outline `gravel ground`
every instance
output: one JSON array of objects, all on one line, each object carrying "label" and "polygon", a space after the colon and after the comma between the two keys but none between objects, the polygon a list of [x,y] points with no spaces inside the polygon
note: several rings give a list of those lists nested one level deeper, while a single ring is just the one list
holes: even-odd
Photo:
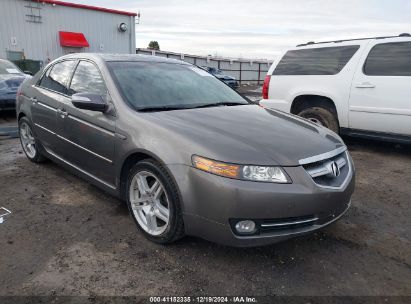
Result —
[{"label": "gravel ground", "polygon": [[[124,204],[50,162],[39,165],[27,161],[17,138],[0,137],[0,204],[13,212],[0,227],[0,295],[172,295],[286,295],[411,296],[411,147],[349,139],[347,143],[354,159],[357,171],[357,186],[353,198],[353,206],[341,220],[317,233],[266,247],[240,249],[221,246],[188,236],[174,245],[162,246],[149,242],[138,232]],[[2,116],[0,125],[13,125],[13,118]]]}]

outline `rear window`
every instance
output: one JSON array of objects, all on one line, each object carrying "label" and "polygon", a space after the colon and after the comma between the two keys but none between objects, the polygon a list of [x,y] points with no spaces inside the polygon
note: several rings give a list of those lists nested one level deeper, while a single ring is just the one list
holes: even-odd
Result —
[{"label": "rear window", "polygon": [[358,50],[360,46],[356,45],[351,46],[331,47],[322,48],[306,49],[288,51],[281,60],[275,69],[272,75],[334,75],[339,73]]},{"label": "rear window", "polygon": [[411,76],[411,42],[402,42],[400,43],[387,43],[375,45],[370,52],[364,66],[364,74],[371,76]]}]

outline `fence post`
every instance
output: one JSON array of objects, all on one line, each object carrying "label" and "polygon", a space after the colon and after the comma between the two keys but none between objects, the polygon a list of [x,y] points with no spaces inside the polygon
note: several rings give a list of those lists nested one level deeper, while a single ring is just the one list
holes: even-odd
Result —
[{"label": "fence post", "polygon": [[242,83],[242,63],[240,60],[240,71],[239,80],[241,86]]}]

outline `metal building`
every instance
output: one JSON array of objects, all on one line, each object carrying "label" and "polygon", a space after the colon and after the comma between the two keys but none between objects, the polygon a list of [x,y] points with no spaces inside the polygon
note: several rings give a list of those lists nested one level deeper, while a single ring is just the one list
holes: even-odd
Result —
[{"label": "metal building", "polygon": [[41,65],[65,54],[76,52],[135,53],[135,21],[136,13],[115,10],[61,1],[43,0],[0,0],[0,58],[5,58],[13,61],[26,60],[36,61]]}]

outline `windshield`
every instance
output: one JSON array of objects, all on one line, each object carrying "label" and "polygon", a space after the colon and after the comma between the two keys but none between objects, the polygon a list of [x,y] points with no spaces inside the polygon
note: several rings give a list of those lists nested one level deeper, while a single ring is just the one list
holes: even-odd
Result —
[{"label": "windshield", "polygon": [[194,66],[182,64],[151,62],[107,62],[113,77],[126,101],[136,109],[141,110],[147,108],[165,108],[174,109],[193,108],[208,105],[224,105],[249,104],[246,100],[235,91],[219,80],[205,71]]},{"label": "windshield", "polygon": [[22,73],[17,66],[16,66],[12,63],[8,61],[2,60],[0,60],[0,74],[22,74]]}]

